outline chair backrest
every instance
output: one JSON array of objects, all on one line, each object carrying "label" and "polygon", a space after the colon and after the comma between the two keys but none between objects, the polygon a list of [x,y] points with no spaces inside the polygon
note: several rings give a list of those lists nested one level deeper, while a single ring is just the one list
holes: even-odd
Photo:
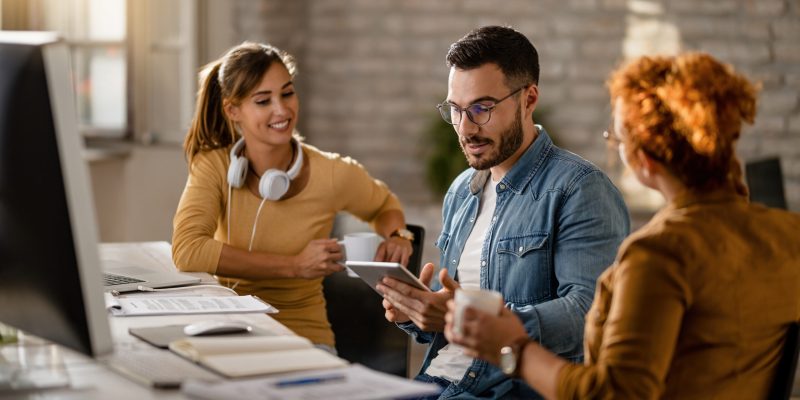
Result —
[{"label": "chair backrest", "polygon": [[[346,272],[337,272],[323,279],[323,288],[327,306],[327,314],[335,336],[338,355],[351,362],[361,364],[376,370],[400,376],[406,377],[408,372],[409,336],[385,318],[380,296],[370,287],[359,278],[349,277]],[[424,241],[424,228],[417,225],[407,225],[408,229],[414,233],[413,253],[409,261],[408,269],[417,276],[422,258],[422,245]]]},{"label": "chair backrest", "polygon": [[783,181],[780,160],[776,158],[769,158],[764,160],[752,161],[745,164],[745,173],[751,201],[761,203],[767,206],[772,207],[786,209],[787,205],[784,192]]},{"label": "chair backrest", "polygon": [[790,325],[783,349],[781,358],[779,362],[776,375],[772,385],[768,399],[775,400],[785,400],[791,397],[798,360],[798,356],[800,353],[800,323],[795,322]]}]

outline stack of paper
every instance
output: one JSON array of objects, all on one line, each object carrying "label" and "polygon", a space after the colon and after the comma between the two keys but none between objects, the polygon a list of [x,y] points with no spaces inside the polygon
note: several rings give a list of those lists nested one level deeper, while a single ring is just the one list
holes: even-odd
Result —
[{"label": "stack of paper", "polygon": [[253,296],[191,296],[169,297],[161,296],[116,298],[106,293],[106,306],[113,316],[142,316],[184,314],[231,313],[278,313],[277,309]]}]

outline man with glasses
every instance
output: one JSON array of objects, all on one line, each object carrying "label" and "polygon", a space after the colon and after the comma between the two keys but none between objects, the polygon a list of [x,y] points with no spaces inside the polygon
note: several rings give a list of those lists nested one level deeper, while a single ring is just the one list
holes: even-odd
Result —
[{"label": "man with glasses", "polygon": [[[453,125],[470,168],[455,179],[445,197],[443,208],[443,230],[437,241],[441,254],[441,269],[433,293],[419,290],[387,277],[378,288],[383,292],[387,319],[396,323],[422,343],[430,343],[418,380],[438,383],[444,389],[440,398],[534,398],[539,396],[522,381],[510,378],[516,365],[514,348],[507,349],[506,362],[502,370],[466,354],[461,347],[450,345],[442,333],[447,303],[457,287],[491,289],[501,292],[506,306],[522,320],[531,338],[572,361],[581,361],[584,317],[592,301],[597,277],[612,262],[618,246],[629,231],[628,213],[620,194],[607,177],[587,160],[554,146],[543,127],[534,124],[532,114],[537,104],[539,69],[537,52],[525,36],[510,28],[490,26],[476,29],[452,45],[447,55],[447,63],[450,68],[447,98],[438,108],[444,120]],[[422,282],[429,283],[434,274],[434,264],[426,264],[421,273]]]}]

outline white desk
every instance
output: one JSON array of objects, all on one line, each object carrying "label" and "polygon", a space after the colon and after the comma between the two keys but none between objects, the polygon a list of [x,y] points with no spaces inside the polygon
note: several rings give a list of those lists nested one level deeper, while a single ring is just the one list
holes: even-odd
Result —
[{"label": "white desk", "polygon": [[[73,399],[77,400],[140,399],[186,399],[179,390],[163,390],[151,389],[112,370],[100,362],[68,349],[55,345],[43,347],[35,344],[39,341],[33,338],[34,345],[27,349],[23,347],[17,351],[39,352],[63,358],[63,362],[70,379],[71,386],[67,388],[50,389],[33,392],[0,394],[0,399]],[[109,317],[111,332],[117,351],[122,351],[140,348],[152,348],[150,345],[128,334],[128,328],[184,324],[209,319],[209,315],[168,315],[166,316],[131,317]],[[213,319],[234,319],[246,321],[253,326],[279,334],[295,335],[293,332],[266,314],[256,313],[246,314],[214,314]],[[217,283],[209,274],[200,273],[195,275],[203,279],[204,283]],[[207,291],[216,295],[223,295],[221,290],[197,288],[198,292]],[[10,347],[2,351],[16,351]]]}]

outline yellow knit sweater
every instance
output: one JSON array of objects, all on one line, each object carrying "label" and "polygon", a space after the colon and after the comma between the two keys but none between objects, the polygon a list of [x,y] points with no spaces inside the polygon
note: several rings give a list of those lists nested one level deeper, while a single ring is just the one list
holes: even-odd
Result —
[{"label": "yellow knit sweater", "polygon": [[[371,222],[381,213],[391,210],[401,210],[400,203],[383,182],[373,179],[360,164],[351,158],[321,151],[304,143],[303,148],[310,174],[308,184],[299,194],[286,200],[266,202],[260,214],[252,251],[283,255],[297,255],[311,240],[330,237],[336,212],[346,211],[365,221]],[[229,147],[200,153],[196,155],[173,222],[173,260],[181,271],[200,271],[215,274],[224,243],[242,249],[248,249],[254,221],[261,199],[245,187],[232,190],[230,237],[228,242],[228,218],[227,214]],[[327,317],[320,278],[310,280],[285,278],[254,281],[239,279],[235,289],[242,295],[253,294],[279,309],[280,313],[272,315],[279,321],[300,335],[320,344],[334,345],[334,339]],[[237,279],[218,278],[223,285],[233,285]]]}]

